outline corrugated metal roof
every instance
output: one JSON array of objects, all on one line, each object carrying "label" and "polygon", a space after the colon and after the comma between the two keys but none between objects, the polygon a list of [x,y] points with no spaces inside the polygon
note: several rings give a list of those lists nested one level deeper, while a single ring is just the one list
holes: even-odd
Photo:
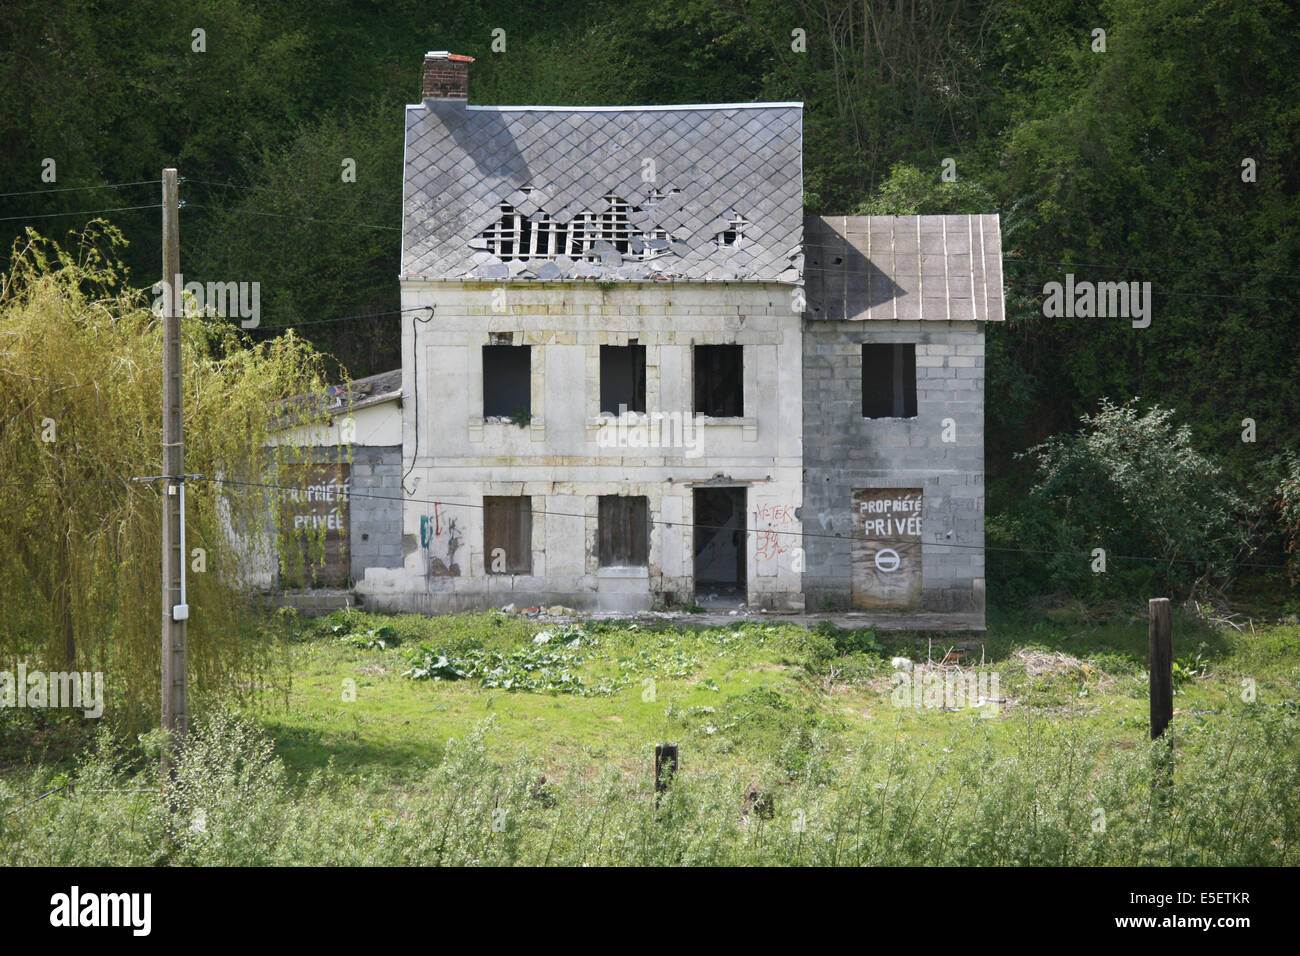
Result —
[{"label": "corrugated metal roof", "polygon": [[810,217],[805,221],[807,318],[813,319],[846,320],[955,320],[1002,321],[1004,317],[1000,224],[998,215],[962,215],[954,216],[898,216]]},{"label": "corrugated metal roof", "polygon": [[[638,280],[663,279],[798,281],[802,271],[802,137],[800,104],[603,108],[478,108],[455,102],[431,101],[407,108],[402,277],[440,280],[469,278]],[[503,202],[521,214],[566,223],[579,214],[604,212],[608,194],[631,204],[630,223],[643,236],[662,228],[673,240],[667,253],[649,259],[607,249],[585,262],[558,258],[505,262],[484,245],[482,234],[501,219]],[[743,243],[719,247],[715,238],[738,215],[746,221]],[[646,160],[653,161],[653,182],[645,180]],[[652,188],[665,196],[651,199]]]}]

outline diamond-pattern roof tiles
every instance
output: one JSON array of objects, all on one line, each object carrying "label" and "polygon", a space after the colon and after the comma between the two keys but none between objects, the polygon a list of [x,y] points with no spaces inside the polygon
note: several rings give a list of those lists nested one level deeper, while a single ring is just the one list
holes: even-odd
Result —
[{"label": "diamond-pattern roof tiles", "polygon": [[[520,200],[521,186],[535,190],[516,207],[524,215],[548,213],[560,223],[577,214],[605,210],[604,196],[612,193],[641,208],[629,220],[644,233],[660,227],[677,239],[668,255],[645,261],[630,259],[618,269],[634,280],[669,275],[701,280],[726,276],[755,281],[791,281],[791,268],[801,272],[803,231],[800,104],[776,104],[602,109],[466,107],[463,103],[431,101],[407,109],[402,275],[432,279],[486,278],[499,272],[470,242],[500,217],[500,203]],[[751,235],[764,237],[739,256],[717,248],[709,224],[740,214],[753,226]],[[557,263],[563,277],[575,278],[600,272],[600,265]],[[646,201],[655,187],[667,196],[658,202]],[[517,278],[541,277],[540,269],[529,268]]]}]

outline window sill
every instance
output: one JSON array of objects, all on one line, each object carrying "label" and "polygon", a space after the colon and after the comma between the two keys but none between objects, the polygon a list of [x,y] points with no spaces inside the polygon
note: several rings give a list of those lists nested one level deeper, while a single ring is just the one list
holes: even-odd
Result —
[{"label": "window sill", "polygon": [[610,566],[602,566],[597,569],[597,576],[601,578],[614,579],[646,579],[649,575],[649,567],[644,565],[638,566],[612,565]]},{"label": "window sill", "polygon": [[545,420],[540,417],[533,417],[527,425],[520,426],[509,420],[497,417],[471,417],[467,422],[469,442],[484,442],[486,436],[490,436],[494,442],[504,438],[508,433],[505,429],[515,429],[528,434],[531,441],[545,441]]},{"label": "window sill", "polygon": [[705,415],[702,424],[708,427],[740,427],[742,431],[742,437],[744,441],[755,441],[757,437],[757,431],[758,421],[756,417],[713,417]]}]

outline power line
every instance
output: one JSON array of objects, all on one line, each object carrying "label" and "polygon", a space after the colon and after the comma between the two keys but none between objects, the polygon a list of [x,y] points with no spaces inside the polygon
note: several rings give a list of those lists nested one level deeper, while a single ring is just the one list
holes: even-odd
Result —
[{"label": "power line", "polygon": [[[1248,271],[1217,269],[1194,269],[1136,264],[1114,264],[1040,259],[1015,255],[1011,255],[1001,252],[1000,257],[1003,263],[1031,263],[1070,267],[1100,268],[1121,271],[1148,272],[1167,272],[1192,275],[1232,275],[1252,277],[1263,276],[1291,279],[1300,279],[1300,274],[1259,271]],[[842,254],[862,251],[844,242],[811,241],[805,238],[802,248]]]},{"label": "power line", "polygon": [[[919,541],[924,546],[946,548],[1075,557],[1092,555],[1091,550],[1065,551],[1003,547],[952,542],[935,542]],[[772,528],[753,528],[746,526],[730,529],[755,534],[769,533],[778,536],[835,540],[848,542],[875,540],[864,535],[823,533],[804,531],[785,531]],[[408,502],[451,508],[466,508],[483,510],[486,505],[409,497],[369,494],[349,490],[347,497],[377,500]],[[193,476],[195,480],[269,490],[295,492],[308,492],[314,490],[308,487],[244,481],[206,476]],[[1165,558],[1152,556],[1114,555],[1107,553],[1106,560],[1125,560],[1160,563],[1211,564],[1209,559],[1177,558]],[[701,528],[723,531],[729,527],[649,518],[650,524],[668,527]],[[534,509],[531,514],[589,519],[590,515],[583,513],[560,512]],[[1233,562],[1234,567],[1286,570],[1288,566],[1242,562]]]},{"label": "power line", "polygon": [[341,322],[346,321],[398,315],[415,311],[428,311],[428,305],[403,309],[389,310],[380,312],[342,316],[331,318],[279,324],[268,324],[249,331],[266,331],[271,332],[283,329]]},{"label": "power line", "polygon": [[150,204],[138,206],[120,207],[91,210],[85,210],[25,216],[0,217],[0,221],[9,221],[20,220],[24,221],[65,216],[92,215],[102,213],[145,209],[160,208],[162,204]]},{"label": "power line", "polygon": [[224,209],[195,203],[186,203],[185,208],[190,209],[195,208],[260,216],[293,220],[312,223],[350,225],[360,227],[384,230],[401,231],[400,227],[377,225],[344,220],[321,219],[272,213],[234,207]]},{"label": "power line", "polygon": [[[228,183],[222,183],[192,179],[181,177],[181,184],[196,184],[231,189],[237,189],[251,191],[257,191],[265,187],[260,187]],[[391,209],[395,206],[400,207],[402,203],[384,203],[366,200],[353,200],[360,203],[387,209]]]},{"label": "power line", "polygon": [[[921,540],[920,545],[940,548],[1071,557],[1092,556],[1091,550],[1065,551],[970,544],[955,542],[932,542]],[[769,533],[779,537],[823,539],[846,542],[876,540],[863,535],[792,531],[744,526],[730,529],[741,532],[759,534]],[[58,479],[0,483],[0,487],[32,487],[42,485],[101,483],[128,485],[135,482],[168,478],[172,476],[124,477],[93,479]],[[285,492],[311,492],[311,487],[244,481],[193,474],[183,476],[193,481]],[[360,492],[349,490],[347,497],[386,501],[407,502],[453,508],[485,509],[486,505],[419,498],[412,496],[398,497]],[[1161,563],[1210,564],[1211,560],[1190,558],[1166,558],[1151,556],[1106,554],[1106,559]],[[667,527],[698,528],[723,531],[730,526],[709,525],[692,522],[678,522],[649,518],[650,524]],[[535,509],[530,513],[539,515],[591,519],[588,514]],[[1289,566],[1233,561],[1233,567],[1277,570],[1286,570]]]},{"label": "power line", "polygon": [[1029,262],[1059,266],[1099,268],[1124,271],[1143,272],[1170,272],[1179,274],[1208,275],[1265,276],[1292,279],[1300,279],[1300,275],[1259,271],[1255,272],[1231,270],[1207,269],[1182,269],[1171,267],[1159,267],[1139,265],[1121,265],[1097,263],[1056,261],[1015,256],[1010,258],[1004,257],[1003,262]]},{"label": "power line", "polygon": [[71,191],[81,191],[127,187],[141,185],[157,184],[161,180],[150,180],[122,183],[116,183],[93,186],[69,187],[0,193],[0,197],[47,194],[48,193],[59,193]]}]

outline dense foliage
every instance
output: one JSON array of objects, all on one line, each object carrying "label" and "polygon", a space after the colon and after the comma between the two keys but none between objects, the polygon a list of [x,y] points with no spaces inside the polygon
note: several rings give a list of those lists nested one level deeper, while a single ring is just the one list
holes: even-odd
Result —
[{"label": "dense foliage", "polygon": [[[403,104],[417,99],[423,51],[446,48],[474,56],[470,99],[482,103],[622,104],[796,99],[805,102],[805,198],[809,212],[1000,212],[1004,233],[1008,321],[988,338],[987,438],[990,512],[1006,528],[1039,518],[1025,494],[1034,479],[1031,463],[1015,453],[1068,430],[1104,398],[1172,408],[1195,446],[1258,511],[1284,478],[1283,456],[1300,445],[1300,336],[1296,335],[1300,113],[1300,10],[1284,0],[983,0],[907,0],[886,4],[857,0],[574,0],[561,4],[455,0],[441,4],[223,0],[136,5],[20,0],[7,6],[1,49],[0,181],[13,191],[42,189],[42,160],[57,159],[59,189],[155,179],[166,164],[183,174],[183,263],[193,277],[262,282],[264,337],[291,322],[357,376],[396,367]],[[1041,287],[1069,272],[1084,281],[1151,281],[1155,304],[1150,328],[1134,329],[1124,319],[1044,319]],[[4,198],[6,217],[156,203],[156,184]],[[157,211],[111,213],[134,242],[126,262],[142,286],[158,271]],[[1274,512],[1257,525],[1255,565],[1280,567],[1288,539]],[[341,164],[355,159],[356,182],[343,182]],[[1255,422],[1255,441],[1239,438],[1247,418]],[[194,52],[195,29],[205,30],[205,52]],[[504,30],[505,50],[493,50],[495,30]],[[992,561],[993,584],[1008,569]]]}]

